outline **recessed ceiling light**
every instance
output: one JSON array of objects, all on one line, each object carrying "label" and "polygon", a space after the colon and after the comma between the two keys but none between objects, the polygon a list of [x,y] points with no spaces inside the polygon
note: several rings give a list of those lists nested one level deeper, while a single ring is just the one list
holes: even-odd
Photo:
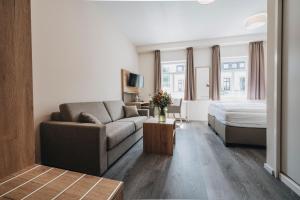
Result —
[{"label": "recessed ceiling light", "polygon": [[196,0],[201,4],[209,4],[214,2],[216,0]]},{"label": "recessed ceiling light", "polygon": [[245,26],[247,30],[251,30],[256,29],[265,25],[267,21],[267,14],[265,13],[260,13],[253,15],[249,17],[245,20]]}]

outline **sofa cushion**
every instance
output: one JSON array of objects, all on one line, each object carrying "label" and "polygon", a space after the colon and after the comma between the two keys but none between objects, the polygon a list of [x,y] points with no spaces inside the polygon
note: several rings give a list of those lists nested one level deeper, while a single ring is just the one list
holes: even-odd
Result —
[{"label": "sofa cushion", "polygon": [[81,112],[79,118],[79,122],[84,123],[90,123],[103,125],[102,122],[101,122],[93,115],[89,113],[83,112]]},{"label": "sofa cushion", "polygon": [[125,118],[126,116],[126,118],[139,116],[139,115],[138,111],[137,106],[124,106]]},{"label": "sofa cushion", "polygon": [[143,122],[148,119],[147,118],[146,116],[137,116],[139,117],[134,117],[121,119],[116,122],[130,122],[134,123],[135,127],[135,130],[138,130],[143,127]]},{"label": "sofa cushion", "polygon": [[61,113],[62,112],[53,112],[53,114],[52,112],[50,117],[51,121],[63,121],[63,117]]},{"label": "sofa cushion", "polygon": [[124,111],[123,106],[125,106],[123,101],[119,100],[115,100],[117,101],[104,101],[104,103],[108,112],[109,112],[109,114],[112,120],[115,121],[119,119],[124,118],[125,114],[124,116]]},{"label": "sofa cushion", "polygon": [[133,123],[131,122],[114,122],[106,124],[106,128],[107,144],[107,148],[110,149],[111,149],[120,143],[130,135],[134,133],[135,131],[135,127]]},{"label": "sofa cushion", "polygon": [[85,112],[89,113],[93,115],[101,122],[105,124],[108,123],[112,121],[108,112],[105,107],[105,105],[101,102],[83,102],[81,103],[71,103],[61,104],[59,107],[63,117],[64,121],[77,122],[79,121],[79,116],[81,112]]}]

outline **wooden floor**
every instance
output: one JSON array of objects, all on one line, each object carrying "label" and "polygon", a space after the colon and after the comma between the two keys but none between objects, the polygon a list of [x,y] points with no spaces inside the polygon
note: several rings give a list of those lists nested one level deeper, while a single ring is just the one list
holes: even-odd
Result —
[{"label": "wooden floor", "polygon": [[300,199],[300,198],[282,183],[274,178],[263,169],[263,164],[265,161],[265,149],[260,149],[245,147],[236,147],[226,148],[221,141],[204,122],[192,122],[194,123],[184,124],[181,129],[177,129],[176,144],[173,157],[145,154],[143,152],[142,140],[140,141],[111,168],[108,171],[104,176],[111,179],[121,180],[125,182],[124,194],[126,199],[188,199],[237,200],[248,199],[259,200],[263,199],[278,200]]}]

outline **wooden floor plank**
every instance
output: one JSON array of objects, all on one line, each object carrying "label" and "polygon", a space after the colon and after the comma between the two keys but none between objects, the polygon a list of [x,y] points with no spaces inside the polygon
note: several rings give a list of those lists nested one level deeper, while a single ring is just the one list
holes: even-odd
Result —
[{"label": "wooden floor plank", "polygon": [[264,169],[263,165],[265,161],[266,150],[261,148],[241,147],[225,147],[219,137],[209,128],[205,122],[189,122],[182,125],[176,132],[176,143],[173,156],[160,156],[153,154],[143,154],[143,141],[141,140],[113,165],[106,173],[103,177],[124,181],[124,199],[190,199],[213,200],[239,200],[244,199],[263,200],[296,200],[300,199],[297,195],[281,182],[273,177]]}]

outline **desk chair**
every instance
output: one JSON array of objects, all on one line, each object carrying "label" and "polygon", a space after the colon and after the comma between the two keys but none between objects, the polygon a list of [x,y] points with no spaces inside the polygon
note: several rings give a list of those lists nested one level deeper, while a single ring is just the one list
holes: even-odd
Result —
[{"label": "desk chair", "polygon": [[167,111],[168,115],[171,114],[173,114],[174,119],[176,119],[176,115],[174,114],[179,114],[181,125],[182,123],[181,111],[182,99],[173,99],[173,100],[172,104],[168,105],[167,109],[168,109]]}]

